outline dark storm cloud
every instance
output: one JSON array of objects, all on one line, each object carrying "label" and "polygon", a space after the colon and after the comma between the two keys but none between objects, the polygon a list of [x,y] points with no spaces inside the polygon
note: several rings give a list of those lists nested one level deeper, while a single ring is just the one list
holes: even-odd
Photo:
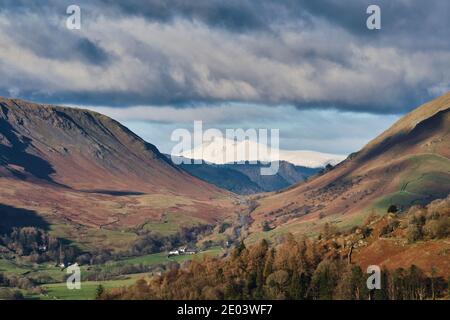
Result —
[{"label": "dark storm cloud", "polygon": [[[212,104],[233,101],[272,105],[290,104],[302,109],[322,108],[379,113],[400,113],[449,90],[450,76],[447,71],[450,65],[450,1],[328,0],[319,1],[231,0],[226,1],[212,0],[147,0],[47,1],[3,0],[0,5],[0,94],[50,102],[107,105],[173,105]],[[82,29],[77,32],[65,29],[66,7],[77,3],[82,9]],[[379,4],[382,11],[382,30],[370,31],[365,26],[367,5]]]},{"label": "dark storm cloud", "polygon": [[203,0],[191,1],[175,0],[169,1],[159,0],[141,1],[137,0],[125,1],[101,0],[102,5],[117,9],[116,12],[125,15],[135,15],[162,22],[169,22],[179,17],[195,20],[199,20],[210,26],[221,27],[233,30],[241,30],[266,29],[268,25],[268,16],[265,11],[276,6],[271,2],[267,3],[260,2],[260,6],[255,6],[255,1],[237,0],[222,1],[218,0]]},{"label": "dark storm cloud", "polygon": [[99,65],[108,62],[108,56],[106,52],[100,47],[96,44],[90,40],[86,38],[82,38],[74,45],[73,51],[80,53],[80,56],[84,58],[91,63]]},{"label": "dark storm cloud", "polygon": [[[32,50],[37,56],[44,57],[50,59],[68,61],[74,60],[89,64],[101,65],[107,63],[110,57],[106,51],[104,50],[97,44],[88,38],[80,37],[73,33],[68,32],[64,29],[60,28],[55,28],[55,31],[51,31],[50,28],[45,32],[36,32],[33,23],[29,23],[27,26],[22,28],[23,33],[14,33],[20,35],[15,39],[17,43]],[[33,37],[26,36],[32,33]]]},{"label": "dark storm cloud", "polygon": [[[169,22],[179,17],[201,21],[211,27],[219,27],[234,31],[267,31],[273,24],[294,23],[301,23],[305,26],[310,26],[312,18],[317,17],[339,26],[356,35],[373,37],[373,32],[365,28],[366,8],[373,3],[382,7],[383,19],[383,29],[391,35],[386,40],[401,36],[397,40],[411,40],[416,46],[421,44],[438,46],[449,48],[450,42],[445,40],[444,36],[449,36],[450,20],[450,6],[448,1],[437,0],[423,1],[416,0],[406,1],[378,0],[321,0],[317,1],[307,0],[260,0],[256,2],[252,0],[198,0],[194,1],[176,0],[100,0],[98,5],[117,14],[141,16],[151,20]],[[414,35],[420,35],[422,41],[416,41]]]},{"label": "dark storm cloud", "polygon": [[370,39],[374,35],[372,31],[361,27],[362,21],[361,17],[369,5],[374,4],[379,5],[382,11],[382,26],[383,32],[379,32],[377,42],[394,44],[398,47],[409,47],[425,49],[438,48],[450,49],[450,41],[445,40],[450,36],[450,5],[448,1],[435,0],[425,1],[412,0],[404,1],[380,0],[349,0],[345,1],[335,0],[310,1],[306,0],[301,0],[297,2],[305,10],[313,16],[320,17],[332,23],[342,27],[354,34]]},{"label": "dark storm cloud", "polygon": [[[17,23],[13,23],[4,27],[4,32],[9,35],[14,35],[14,39],[18,45],[31,50],[38,56],[51,59],[68,61],[75,60],[89,64],[96,64],[100,65],[108,62],[109,57],[106,51],[101,48],[98,44],[86,37],[84,37],[63,27],[65,22],[63,18],[67,7],[72,1],[48,1],[44,5],[40,2],[16,0],[12,1],[6,0],[6,5],[2,3],[0,10],[6,11],[10,14],[17,14],[18,11],[22,19]],[[60,19],[45,19],[46,15],[51,16],[58,11],[62,14]]]}]

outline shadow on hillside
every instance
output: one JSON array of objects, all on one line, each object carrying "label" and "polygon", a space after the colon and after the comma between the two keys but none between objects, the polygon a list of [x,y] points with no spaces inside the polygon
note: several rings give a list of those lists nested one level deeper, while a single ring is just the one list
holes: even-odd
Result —
[{"label": "shadow on hillside", "polygon": [[130,191],[110,190],[99,190],[96,189],[92,190],[79,190],[82,192],[89,193],[93,193],[109,195],[114,196],[122,196],[145,195],[145,193],[141,192]]},{"label": "shadow on hillside", "polygon": [[[10,145],[0,144],[0,159],[4,162],[22,167],[27,172],[38,178],[54,183],[50,176],[51,174],[55,172],[50,163],[40,157],[27,153],[26,150],[31,144],[31,139],[24,137],[19,138],[17,133],[8,121],[0,117],[0,135],[3,135],[8,141]],[[4,114],[8,115],[8,109],[1,105]],[[23,175],[13,172],[19,178],[24,179]]]},{"label": "shadow on hillside", "polygon": [[399,156],[406,147],[410,147],[418,144],[430,137],[431,137],[445,127],[445,120],[450,112],[450,109],[445,109],[438,112],[430,118],[426,119],[419,123],[409,132],[400,132],[393,136],[388,137],[366,153],[361,155],[358,161],[364,163],[388,151],[397,147],[399,151]]},{"label": "shadow on hillside", "polygon": [[48,231],[49,229],[49,225],[47,221],[40,216],[35,211],[26,209],[13,207],[8,205],[0,204],[0,233],[9,233],[13,228],[30,227],[36,227]]}]

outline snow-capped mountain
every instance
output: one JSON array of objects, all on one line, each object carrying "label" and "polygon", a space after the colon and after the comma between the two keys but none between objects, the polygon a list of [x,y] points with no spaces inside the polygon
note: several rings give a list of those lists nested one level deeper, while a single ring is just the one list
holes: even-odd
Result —
[{"label": "snow-capped mountain", "polygon": [[249,161],[260,161],[269,162],[283,160],[298,166],[313,168],[323,167],[329,164],[334,165],[344,160],[347,156],[304,150],[277,150],[268,146],[251,140],[235,141],[225,138],[215,137],[212,141],[204,143],[190,150],[184,151],[179,154],[175,154],[172,156],[180,156],[191,159],[201,159],[208,163],[221,164]]}]

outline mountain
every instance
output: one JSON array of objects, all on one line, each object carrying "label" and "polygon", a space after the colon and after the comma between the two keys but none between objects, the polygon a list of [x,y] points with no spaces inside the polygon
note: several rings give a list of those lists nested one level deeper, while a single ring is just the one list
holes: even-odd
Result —
[{"label": "mountain", "polygon": [[3,216],[9,217],[11,221],[1,220],[0,225],[26,225],[29,220],[31,225],[34,218],[39,219],[55,234],[61,234],[70,239],[88,245],[111,242],[117,238],[121,245],[134,238],[136,228],[152,229],[172,232],[185,225],[212,223],[234,213],[233,195],[190,175],[174,165],[152,145],[146,142],[119,123],[101,114],[86,110],[35,104],[23,101],[0,98],[0,202]]},{"label": "mountain", "polygon": [[297,166],[312,168],[317,168],[324,167],[328,164],[335,165],[345,159],[345,156],[304,150],[279,150],[277,154],[273,149],[264,144],[259,143],[248,139],[240,141],[236,141],[219,137],[215,137],[209,142],[205,142],[191,150],[184,151],[180,154],[174,156],[180,156],[191,159],[201,159],[207,162],[217,164],[224,164],[237,162],[252,161],[272,162],[280,160],[285,161]]},{"label": "mountain", "polygon": [[307,182],[294,186],[283,192],[269,195],[259,201],[259,207],[251,214],[255,222],[253,226],[254,237],[258,237],[262,221],[267,221],[275,228],[272,233],[286,232],[316,234],[321,226],[326,222],[333,224],[340,228],[349,228],[360,223],[370,214],[385,214],[391,205],[402,211],[415,204],[426,204],[435,199],[444,198],[449,194],[450,189],[450,92],[421,106],[402,118],[384,133],[370,142],[360,151],[350,156],[331,170]]},{"label": "mountain", "polygon": [[[271,165],[269,164],[263,164],[259,162],[254,164],[247,163],[237,164],[224,164],[220,165],[202,162],[201,164],[180,164],[178,166],[192,175],[219,187],[241,195],[248,195],[263,192],[268,192],[280,190],[286,188],[291,185],[304,180],[318,172],[321,168],[310,168],[297,166],[285,161],[279,161],[279,171],[274,175],[261,175],[261,168]],[[168,154],[167,158],[172,158]]]}]

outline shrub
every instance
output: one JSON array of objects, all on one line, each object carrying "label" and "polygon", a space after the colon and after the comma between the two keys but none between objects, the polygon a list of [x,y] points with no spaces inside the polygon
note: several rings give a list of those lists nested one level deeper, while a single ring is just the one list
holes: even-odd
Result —
[{"label": "shrub", "polygon": [[0,300],[23,300],[24,298],[22,293],[18,290],[16,290],[8,288],[0,288]]},{"label": "shrub", "polygon": [[424,227],[425,232],[427,236],[434,239],[435,238],[445,238],[449,236],[450,234],[450,218],[448,217],[440,217],[439,219],[428,221]]},{"label": "shrub", "polygon": [[390,205],[387,211],[389,213],[397,213],[399,210],[397,206],[392,204],[393,205]]},{"label": "shrub", "polygon": [[264,221],[262,225],[262,229],[264,232],[268,232],[268,231],[272,230],[272,229],[269,224],[268,221]]},{"label": "shrub", "polygon": [[410,243],[420,240],[423,238],[423,234],[422,229],[419,225],[415,224],[410,224],[408,227],[407,234],[407,238]]}]

